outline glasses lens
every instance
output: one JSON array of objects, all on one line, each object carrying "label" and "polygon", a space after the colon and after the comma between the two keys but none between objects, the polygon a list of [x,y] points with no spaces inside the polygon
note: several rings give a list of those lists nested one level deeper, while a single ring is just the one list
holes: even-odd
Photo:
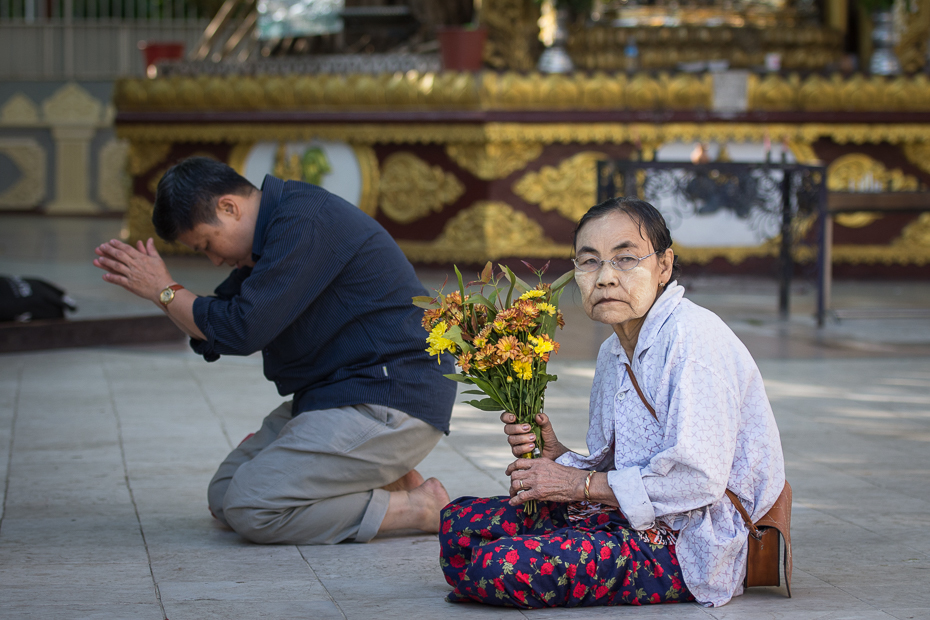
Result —
[{"label": "glasses lens", "polygon": [[639,262],[640,258],[630,255],[618,255],[611,260],[612,265],[617,269],[621,271],[627,271],[636,267]]},{"label": "glasses lens", "polygon": [[600,266],[600,261],[596,256],[586,254],[576,257],[573,261],[578,271],[589,272],[597,270]]}]

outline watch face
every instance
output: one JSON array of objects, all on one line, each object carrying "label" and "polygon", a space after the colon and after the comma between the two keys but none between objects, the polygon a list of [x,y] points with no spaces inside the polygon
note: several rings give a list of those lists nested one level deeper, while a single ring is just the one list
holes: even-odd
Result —
[{"label": "watch face", "polygon": [[174,295],[174,291],[169,288],[165,288],[160,294],[160,299],[161,303],[166,305],[173,299]]}]

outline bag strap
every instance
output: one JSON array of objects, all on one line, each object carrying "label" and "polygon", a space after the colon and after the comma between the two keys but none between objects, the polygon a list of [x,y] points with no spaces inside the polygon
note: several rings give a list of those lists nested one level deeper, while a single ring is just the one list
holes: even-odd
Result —
[{"label": "bag strap", "polygon": [[[758,540],[761,538],[762,534],[755,525],[736,494],[726,488],[726,494],[740,514],[750,531],[752,536]],[[625,363],[627,372],[636,391],[643,403],[655,419],[658,421],[657,415],[655,409],[646,399],[642,389],[641,389],[629,363]]]}]

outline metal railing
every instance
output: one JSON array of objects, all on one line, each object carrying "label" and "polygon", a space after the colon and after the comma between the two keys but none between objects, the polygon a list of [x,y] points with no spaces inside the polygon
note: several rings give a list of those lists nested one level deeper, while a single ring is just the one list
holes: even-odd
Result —
[{"label": "metal railing", "polygon": [[[727,209],[743,219],[754,213],[775,223],[779,232],[779,315],[787,319],[790,309],[790,287],[795,269],[794,250],[800,244],[817,245],[816,277],[818,293],[816,315],[818,327],[823,325],[826,308],[825,297],[826,257],[825,223],[827,211],[826,167],[795,164],[758,163],[727,163],[695,164],[688,162],[653,162],[615,160],[597,162],[598,202],[620,195],[639,198],[652,202],[670,202],[674,205],[666,216],[679,219]],[[817,229],[801,234],[798,224],[813,217]]]},{"label": "metal railing", "polygon": [[138,47],[139,41],[167,41],[184,43],[188,51],[197,44],[209,20],[199,15],[196,6],[185,0],[0,0],[0,80],[109,80],[126,76],[145,76],[145,63]]}]

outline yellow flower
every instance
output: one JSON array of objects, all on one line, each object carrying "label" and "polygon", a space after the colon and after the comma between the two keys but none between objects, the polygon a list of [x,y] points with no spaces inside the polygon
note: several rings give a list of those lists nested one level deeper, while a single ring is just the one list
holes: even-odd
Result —
[{"label": "yellow flower", "polygon": [[507,382],[509,383],[513,383],[513,377],[511,376],[507,376],[506,379]]},{"label": "yellow flower", "polygon": [[530,380],[532,377],[532,365],[530,362],[520,361],[519,360],[511,363],[515,372],[520,379],[526,380]]},{"label": "yellow flower", "polygon": [[453,351],[455,346],[454,340],[443,337],[447,330],[447,325],[445,321],[440,321],[431,331],[427,338],[427,343],[429,347],[426,351],[431,355],[437,355],[437,362],[441,362],[438,356],[445,351]]},{"label": "yellow flower", "polygon": [[544,312],[550,315],[554,315],[556,309],[554,305],[547,303],[538,303],[536,307],[540,312]]},{"label": "yellow flower", "polygon": [[493,323],[493,326],[496,332],[504,332],[507,326],[506,322],[497,318]]},{"label": "yellow flower", "polygon": [[535,298],[543,297],[546,293],[542,290],[534,289],[527,292],[520,296],[519,300],[525,300]]},{"label": "yellow flower", "polygon": [[553,351],[555,348],[555,344],[546,336],[542,335],[537,340],[535,344],[534,349],[537,355],[542,355],[549,352]]}]

